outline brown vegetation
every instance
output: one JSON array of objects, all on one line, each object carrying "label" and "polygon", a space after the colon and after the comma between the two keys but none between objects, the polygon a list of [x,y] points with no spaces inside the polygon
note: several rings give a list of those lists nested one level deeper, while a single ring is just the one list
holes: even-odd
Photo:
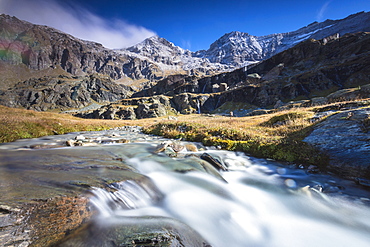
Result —
[{"label": "brown vegetation", "polygon": [[10,142],[18,139],[27,138],[32,138],[50,135],[63,134],[70,132],[83,131],[92,131],[103,130],[126,125],[142,125],[146,122],[153,122],[149,119],[136,122],[128,121],[105,120],[85,119],[77,118],[67,114],[62,114],[46,112],[38,112],[31,110],[18,109],[14,108],[9,108],[4,106],[0,106],[0,142]]},{"label": "brown vegetation", "polygon": [[256,116],[240,117],[232,117],[216,115],[202,115],[198,114],[186,115],[177,115],[176,120],[172,117],[132,120],[112,120],[82,119],[63,114],[16,109],[0,106],[0,142],[8,142],[23,138],[30,138],[56,134],[63,134],[68,132],[101,130],[128,125],[143,126],[145,133],[163,136],[169,138],[200,142],[206,145],[218,146],[223,149],[237,151],[242,151],[257,157],[271,158],[275,160],[293,162],[307,166],[314,165],[324,168],[327,163],[327,156],[314,147],[302,141],[310,132],[318,120],[313,121],[313,116],[322,109],[326,109],[337,106],[333,104],[312,108],[294,108],[289,110]]}]

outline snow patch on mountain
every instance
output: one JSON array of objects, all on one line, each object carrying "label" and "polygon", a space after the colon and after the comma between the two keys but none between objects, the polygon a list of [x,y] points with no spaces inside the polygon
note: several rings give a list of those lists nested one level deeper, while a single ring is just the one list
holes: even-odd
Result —
[{"label": "snow patch on mountain", "polygon": [[327,20],[323,22],[315,22],[308,25],[293,32],[273,34],[264,36],[254,36],[246,33],[235,31],[224,35],[213,43],[208,50],[204,50],[196,52],[193,55],[200,58],[207,58],[211,62],[232,65],[236,67],[242,67],[249,63],[264,60],[280,52],[290,48],[302,41],[312,38],[315,39],[321,39],[338,33],[341,36],[347,33],[353,33],[361,31],[370,31],[370,12],[359,12],[361,13],[354,14],[340,20]]},{"label": "snow patch on mountain", "polygon": [[361,12],[340,20],[327,20],[323,22],[314,22],[295,31],[284,33],[280,33],[261,36],[255,36],[247,33],[236,31],[231,32],[224,35],[210,45],[209,49],[193,52],[181,48],[163,38],[156,36],[151,37],[136,45],[128,48],[119,50],[120,54],[126,54],[132,57],[137,57],[141,59],[145,59],[155,64],[163,71],[172,71],[185,72],[190,74],[199,73],[206,75],[228,71],[255,63],[266,59],[278,53],[290,48],[303,41],[311,38],[316,39],[321,39],[336,34],[342,35],[361,31],[370,31],[370,12]]},{"label": "snow patch on mountain", "polygon": [[198,72],[206,74],[206,75],[216,73],[228,71],[236,68],[227,64],[213,63],[208,60],[210,59],[204,58],[194,57],[192,52],[175,45],[165,39],[158,36],[153,36],[134,46],[124,49],[116,50],[122,54],[128,54],[131,56],[136,56],[141,59],[146,59],[158,65],[162,70],[167,71],[171,70],[174,71],[186,71],[193,74],[195,69]]}]

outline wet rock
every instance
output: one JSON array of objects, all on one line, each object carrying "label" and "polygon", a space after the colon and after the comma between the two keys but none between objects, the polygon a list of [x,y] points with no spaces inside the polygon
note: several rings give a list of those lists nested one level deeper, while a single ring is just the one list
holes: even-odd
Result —
[{"label": "wet rock", "polygon": [[82,247],[95,246],[154,246],[160,247],[189,246],[207,246],[207,242],[196,232],[186,225],[173,219],[160,217],[135,217],[125,218],[117,216],[115,220],[109,219],[111,224],[101,224],[97,221],[90,224],[64,239],[58,243],[58,247],[65,247],[78,246]]},{"label": "wet rock", "polygon": [[177,157],[177,153],[171,146],[167,146],[164,151],[165,154],[170,157]]},{"label": "wet rock", "polygon": [[194,144],[188,143],[190,144],[185,144],[185,147],[187,151],[192,152],[197,152],[198,150],[198,149]]},{"label": "wet rock", "polygon": [[357,184],[370,188],[370,179],[356,178],[355,180]]},{"label": "wet rock", "polygon": [[218,170],[227,171],[227,168],[223,163],[220,158],[215,155],[208,153],[204,153],[199,157],[202,159],[208,162]]},{"label": "wet rock", "polygon": [[307,168],[307,172],[310,173],[318,173],[320,171],[318,167],[313,165],[311,165]]},{"label": "wet rock", "polygon": [[157,153],[163,152],[167,150],[169,154],[170,153],[175,153],[175,154],[180,152],[184,150],[186,150],[184,145],[182,143],[171,141],[166,141],[159,144],[154,152]]},{"label": "wet rock", "polygon": [[155,148],[157,149],[153,152],[158,153],[163,152],[166,148],[167,147],[173,142],[170,141],[166,141],[161,143]]}]

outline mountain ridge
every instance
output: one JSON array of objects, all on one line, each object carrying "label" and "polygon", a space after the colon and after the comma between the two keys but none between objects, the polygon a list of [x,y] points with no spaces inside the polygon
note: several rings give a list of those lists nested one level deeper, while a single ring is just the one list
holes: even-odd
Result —
[{"label": "mountain ridge", "polygon": [[[264,81],[281,70],[277,67],[275,72],[264,71],[262,72],[250,70],[258,67],[261,62],[274,57],[278,51],[287,49],[308,40],[307,46],[312,46],[310,39],[315,36],[325,36],[319,43],[323,44],[339,38],[338,31],[345,32],[351,30],[370,29],[370,13],[366,12],[361,12],[340,20],[329,20],[320,23],[314,22],[296,31],[283,34],[273,34],[259,37],[237,31],[226,34],[212,44],[206,55],[207,51],[195,53],[184,49],[159,36],[153,36],[134,46],[124,49],[116,50],[108,49],[95,42],[84,41],[50,27],[37,25],[5,15],[0,15],[0,94],[3,98],[2,103],[14,106],[19,105],[39,110],[75,108],[85,107],[94,101],[103,104],[132,97],[149,96],[153,93],[157,94],[173,88],[173,94],[185,92],[206,93],[217,91],[217,87],[225,89],[225,79],[227,87],[233,87],[251,79],[249,74],[260,73]],[[92,74],[99,81],[104,83],[89,83]],[[57,99],[62,105],[54,104],[49,99]],[[118,91],[108,95],[106,92],[112,89]],[[308,53],[305,49],[297,50],[298,53]],[[42,84],[44,88],[40,91],[36,84]],[[231,73],[240,67],[241,71],[239,77],[238,72]],[[363,25],[358,22],[364,20],[369,20]],[[55,88],[59,88],[57,93],[51,93]],[[69,79],[57,78],[64,75]],[[252,76],[252,80],[260,80],[257,78]],[[67,101],[59,100],[66,97]],[[22,76],[23,72],[28,76]],[[44,99],[48,101],[45,105]]]},{"label": "mountain ridge", "polygon": [[[289,32],[272,34],[261,36],[256,36],[241,32],[235,31],[225,34],[209,46],[211,47],[208,50],[195,52],[195,56],[207,58],[212,62],[218,62],[222,64],[229,64],[240,68],[239,64],[246,65],[257,61],[261,61],[270,57],[297,44],[302,41],[308,39],[322,39],[337,33],[341,36],[347,33],[352,33],[362,31],[370,31],[370,12],[359,12],[342,19],[334,20],[329,19],[323,22],[314,22],[297,30]],[[234,56],[230,56],[230,54],[234,54]]]}]

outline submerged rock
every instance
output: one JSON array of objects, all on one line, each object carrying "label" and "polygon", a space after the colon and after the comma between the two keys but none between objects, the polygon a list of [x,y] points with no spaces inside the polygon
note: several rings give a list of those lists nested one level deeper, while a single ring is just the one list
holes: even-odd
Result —
[{"label": "submerged rock", "polygon": [[57,246],[62,247],[66,247],[77,246],[81,247],[100,246],[143,246],[172,247],[191,246],[198,247],[209,246],[205,240],[196,232],[185,224],[173,219],[161,217],[133,217],[129,218],[116,216],[118,217],[108,224],[101,224],[97,221],[95,221],[59,242]]}]

